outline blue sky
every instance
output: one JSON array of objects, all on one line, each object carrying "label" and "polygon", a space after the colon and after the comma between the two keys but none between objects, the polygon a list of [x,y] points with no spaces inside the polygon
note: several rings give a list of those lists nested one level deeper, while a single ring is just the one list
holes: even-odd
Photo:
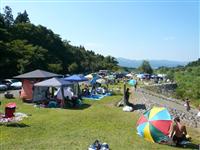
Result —
[{"label": "blue sky", "polygon": [[84,0],[75,1],[59,0],[61,1],[45,0],[41,1],[29,0],[20,1],[16,0],[11,1],[5,0],[1,0],[1,13],[4,6],[8,5],[12,8],[14,17],[16,17],[17,13],[27,10],[31,22],[37,25],[40,24],[45,26],[52,30],[56,33],[60,35],[62,39],[70,40],[72,45],[83,45],[86,49],[91,50],[104,55],[111,55],[115,57],[122,57],[132,59],[163,59],[183,61],[188,61],[195,60],[200,57],[199,38],[199,3],[197,0],[191,1],[181,0],[171,1],[167,0],[163,1],[156,0],[150,1],[146,0],[136,1],[132,0],[126,1],[114,0],[116,1],[82,1]]}]

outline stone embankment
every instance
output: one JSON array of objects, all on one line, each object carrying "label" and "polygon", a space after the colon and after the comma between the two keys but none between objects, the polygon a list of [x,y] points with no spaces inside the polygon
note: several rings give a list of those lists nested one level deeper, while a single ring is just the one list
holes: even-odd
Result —
[{"label": "stone embankment", "polygon": [[161,106],[166,107],[169,111],[173,119],[175,116],[179,116],[182,121],[188,126],[196,128],[200,128],[200,117],[197,116],[198,110],[192,107],[190,111],[187,111],[184,105],[184,103],[183,101],[172,98],[167,97],[142,88],[141,88],[136,91],[133,88],[132,95],[132,96],[130,100],[135,106],[135,111],[141,114],[142,113],[143,113],[154,106]]},{"label": "stone embankment", "polygon": [[145,87],[143,88],[151,91],[155,93],[159,93],[163,95],[169,96],[175,93],[176,87],[177,89],[177,84],[175,83],[164,83],[160,84],[155,84],[143,86]]}]

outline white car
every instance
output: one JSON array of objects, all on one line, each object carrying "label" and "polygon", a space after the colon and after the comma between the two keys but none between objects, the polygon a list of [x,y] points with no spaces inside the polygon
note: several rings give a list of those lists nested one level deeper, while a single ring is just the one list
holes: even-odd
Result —
[{"label": "white car", "polygon": [[12,79],[6,79],[2,80],[2,83],[6,85],[7,85],[8,89],[21,89],[22,85],[22,82],[18,81],[20,80]]},{"label": "white car", "polygon": [[10,85],[11,89],[21,89],[22,86],[22,82],[18,81],[19,82],[15,82]]}]

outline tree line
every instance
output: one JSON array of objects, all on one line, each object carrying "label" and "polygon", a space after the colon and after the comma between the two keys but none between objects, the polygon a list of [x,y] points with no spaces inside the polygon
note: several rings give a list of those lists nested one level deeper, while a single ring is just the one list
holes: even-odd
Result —
[{"label": "tree line", "polygon": [[35,69],[41,69],[58,73],[62,74],[83,73],[95,72],[101,69],[106,69],[115,70],[119,69],[117,60],[111,56],[104,56],[100,54],[96,54],[91,50],[87,50],[82,46],[72,46],[68,40],[64,40],[57,34],[56,34],[51,30],[44,26],[40,25],[34,25],[30,20],[26,11],[22,12],[24,13],[19,12],[16,18],[13,19],[12,10],[8,5],[4,9],[4,13],[0,13],[0,72],[1,78],[8,78],[22,73],[31,71]]}]

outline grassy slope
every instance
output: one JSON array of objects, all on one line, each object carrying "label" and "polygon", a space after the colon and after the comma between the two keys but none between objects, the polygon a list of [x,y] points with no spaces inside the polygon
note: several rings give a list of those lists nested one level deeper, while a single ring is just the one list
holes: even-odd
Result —
[{"label": "grassy slope", "polygon": [[[136,123],[139,116],[134,113],[128,113],[124,112],[119,108],[115,107],[113,104],[120,100],[120,96],[114,96],[110,97],[107,97],[100,101],[85,101],[87,107],[83,109],[58,109],[36,108],[31,105],[22,103],[18,100],[10,100],[17,102],[17,112],[21,112],[32,115],[22,122],[28,127],[14,127],[0,126],[0,149],[45,149],[57,149],[78,150],[82,150],[86,149],[96,138],[103,142],[107,142],[110,146],[112,150],[121,150],[144,149],[177,149],[168,146],[151,143],[146,141],[139,137],[136,133]],[[2,112],[4,107],[2,105],[0,112]],[[4,100],[3,105],[7,102],[9,100]],[[200,143],[200,140],[195,142]]]}]

